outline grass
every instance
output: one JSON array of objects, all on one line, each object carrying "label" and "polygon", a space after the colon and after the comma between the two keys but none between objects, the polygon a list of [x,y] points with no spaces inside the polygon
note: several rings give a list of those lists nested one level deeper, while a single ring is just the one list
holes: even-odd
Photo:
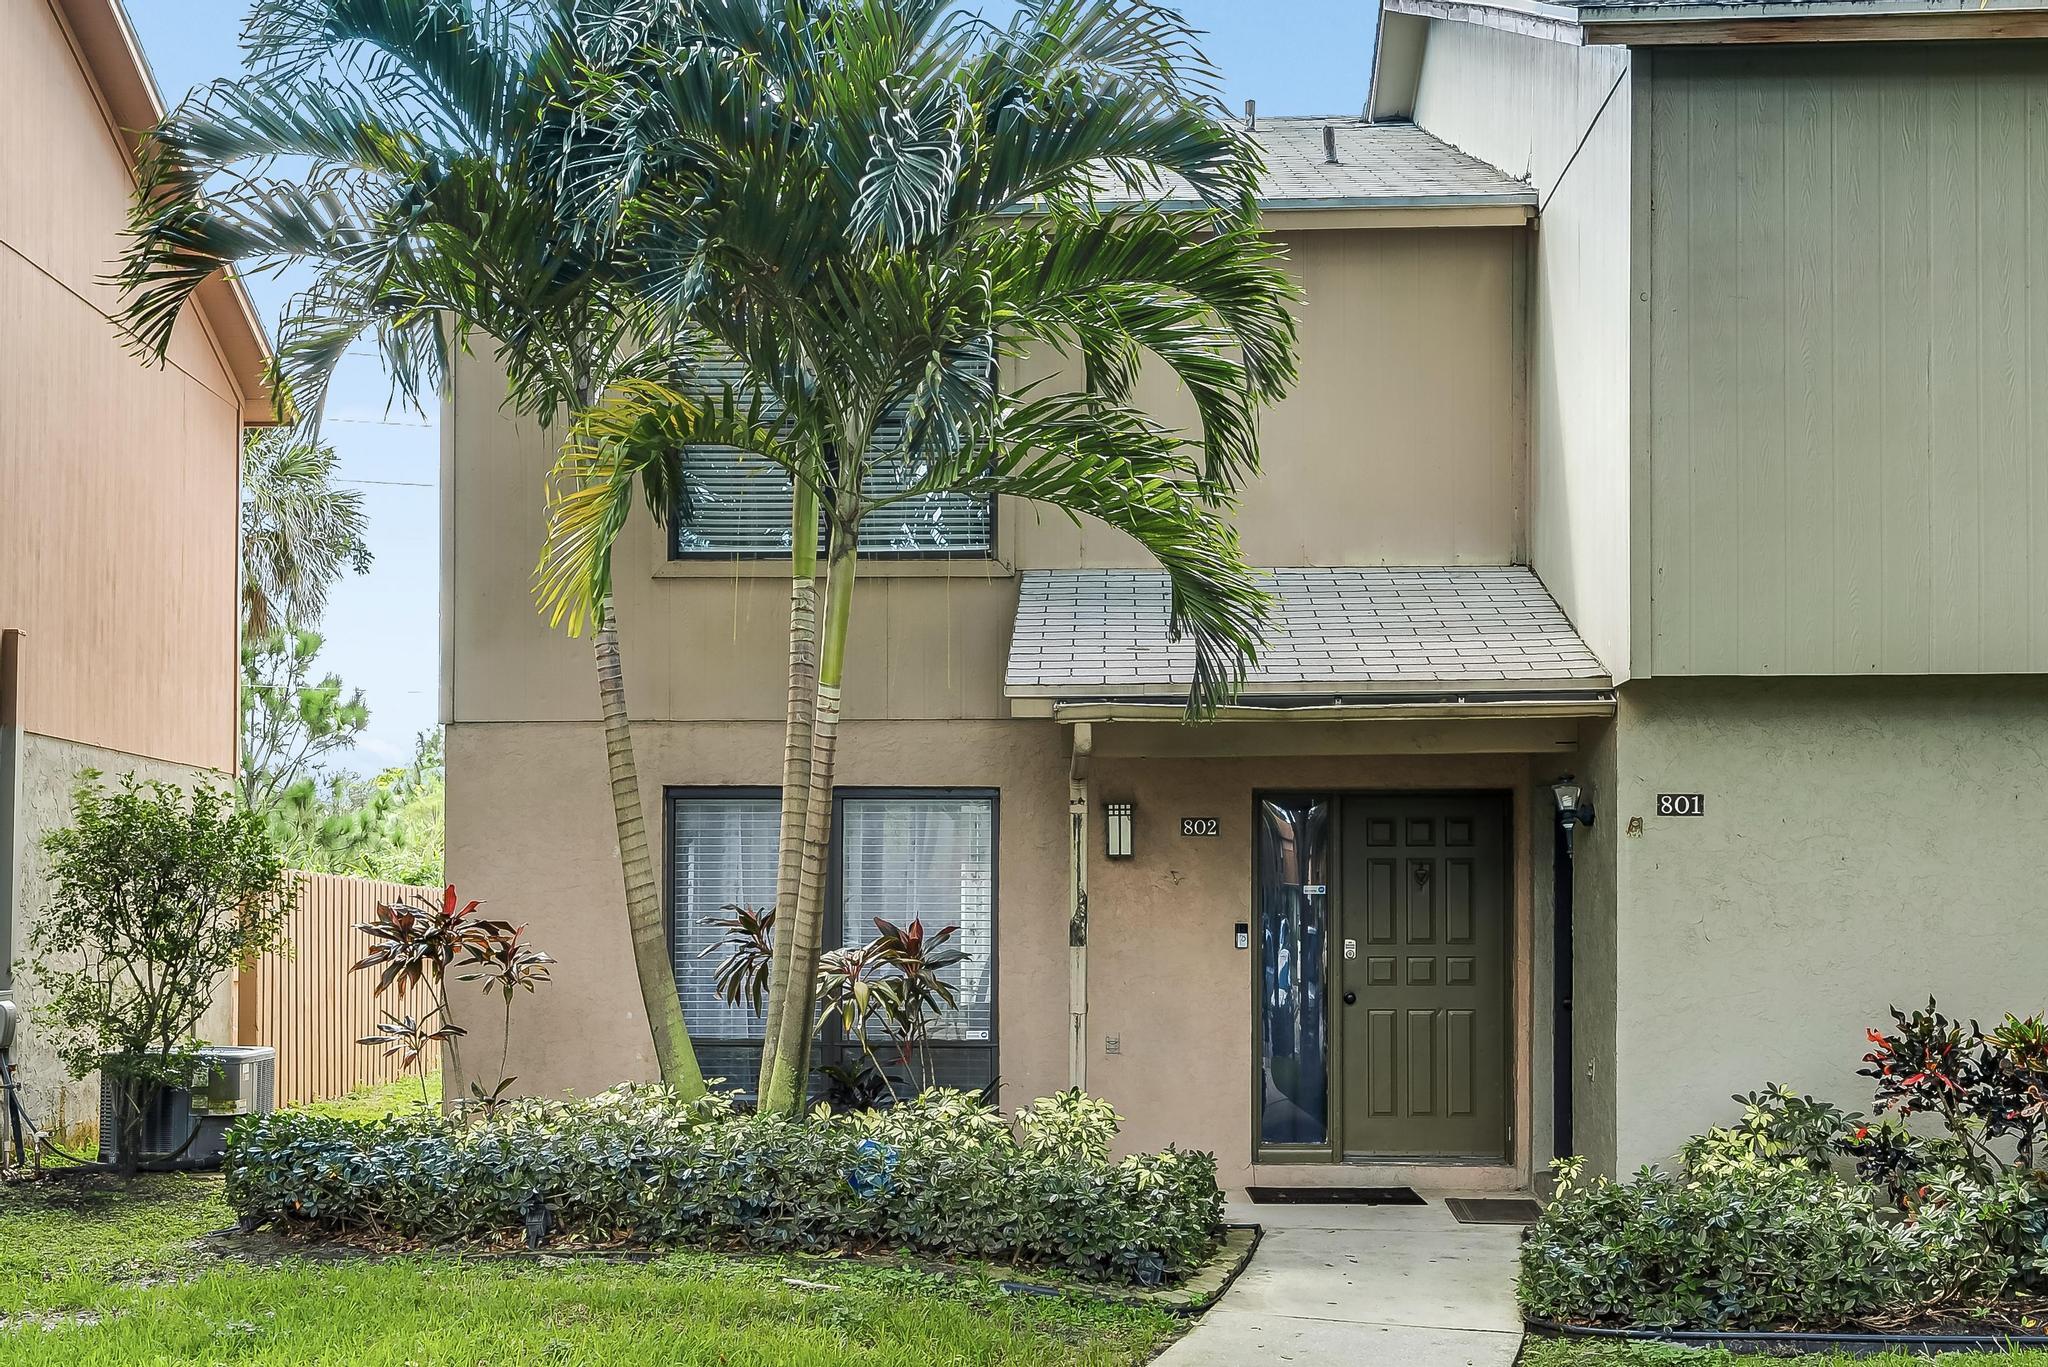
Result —
[{"label": "grass", "polygon": [[[722,1367],[955,1364],[977,1367],[1127,1367],[1145,1361],[1181,1330],[1180,1321],[1153,1307],[1113,1306],[1077,1297],[1011,1297],[983,1274],[950,1281],[906,1269],[819,1259],[730,1258],[689,1252],[639,1264],[578,1260],[300,1259],[246,1266],[195,1242],[232,1224],[217,1176],[174,1173],[123,1184],[106,1176],[55,1178],[0,1188],[0,1361],[16,1367],[46,1364],[449,1364],[718,1364]],[[387,1105],[359,1095],[350,1107]]]},{"label": "grass", "polygon": [[[1518,1367],[1760,1367],[1788,1361],[1808,1367],[1925,1367],[1930,1358],[1900,1353],[1865,1356],[1810,1356],[1797,1358],[1737,1356],[1718,1350],[1699,1350],[1668,1345],[1594,1342],[1531,1338],[1525,1347]],[[2025,1350],[2004,1354],[1942,1354],[1935,1360],[1943,1367],[2048,1367],[2048,1352]]]},{"label": "grass", "polygon": [[[422,1104],[423,1095],[421,1079],[409,1076],[388,1083],[366,1086],[339,1098],[298,1104],[291,1109],[342,1119],[376,1120],[414,1109]],[[442,1074],[437,1070],[426,1077],[424,1095],[438,1104],[441,1097]]]}]

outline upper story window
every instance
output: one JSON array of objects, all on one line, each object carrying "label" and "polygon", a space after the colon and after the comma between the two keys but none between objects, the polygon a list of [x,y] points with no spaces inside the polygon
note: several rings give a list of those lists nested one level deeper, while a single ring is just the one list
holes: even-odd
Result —
[{"label": "upper story window", "polygon": [[[670,559],[780,558],[790,555],[793,499],[789,477],[770,461],[729,447],[688,447],[681,454],[682,474],[691,504],[691,518],[671,517]],[[984,558],[993,553],[993,507],[990,499],[932,492],[903,498],[873,510],[862,521],[859,549],[863,555],[890,558]],[[903,433],[901,421],[883,420],[874,437],[864,489],[871,497],[885,498],[911,488],[924,472],[920,463],[899,456]]]}]

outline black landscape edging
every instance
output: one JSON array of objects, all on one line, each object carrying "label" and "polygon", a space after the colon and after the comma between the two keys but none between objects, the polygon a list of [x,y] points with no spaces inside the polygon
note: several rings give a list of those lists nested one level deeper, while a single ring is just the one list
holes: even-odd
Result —
[{"label": "black landscape edging", "polygon": [[1828,1351],[1857,1356],[1902,1351],[1929,1356],[1944,1352],[1973,1351],[1997,1352],[2014,1348],[2048,1348],[2048,1335],[1867,1333],[1779,1331],[1697,1331],[1603,1328],[1532,1319],[1525,1321],[1525,1327],[1538,1333],[1564,1338],[1664,1343],[1697,1348],[1722,1348],[1739,1353],[1786,1349],[1804,1352]]},{"label": "black landscape edging", "polygon": [[[1176,1299],[1180,1288],[1107,1287],[1084,1283],[1051,1284],[1009,1279],[998,1281],[998,1288],[1009,1295],[1076,1296],[1109,1304],[1130,1305],[1149,1305],[1175,1315],[1191,1317],[1204,1313],[1218,1302],[1248,1266],[1263,1238],[1263,1226],[1256,1223],[1243,1224],[1227,1223],[1224,1231],[1249,1230],[1251,1235],[1250,1241],[1213,1292],[1192,1300]],[[1223,1255],[1223,1248],[1210,1263],[1190,1274],[1189,1281],[1199,1276]]]}]

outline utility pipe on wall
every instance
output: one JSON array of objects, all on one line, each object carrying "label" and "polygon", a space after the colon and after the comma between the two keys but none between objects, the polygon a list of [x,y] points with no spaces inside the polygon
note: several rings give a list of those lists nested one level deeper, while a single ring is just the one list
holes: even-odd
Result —
[{"label": "utility pipe on wall", "polygon": [[1093,726],[1085,721],[1072,727],[1069,790],[1070,932],[1070,991],[1069,1086],[1085,1090],[1088,1046],[1087,1041],[1088,843],[1089,767],[1092,754]]},{"label": "utility pipe on wall", "polygon": [[22,632],[12,628],[0,630],[0,1000],[11,1001],[15,910],[18,891],[22,753],[22,731],[19,710],[20,663]]}]

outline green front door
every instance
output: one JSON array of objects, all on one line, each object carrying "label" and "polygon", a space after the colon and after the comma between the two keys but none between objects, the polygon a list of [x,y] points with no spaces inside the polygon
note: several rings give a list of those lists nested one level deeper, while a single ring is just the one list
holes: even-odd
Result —
[{"label": "green front door", "polygon": [[1352,795],[1340,799],[1336,925],[1332,939],[1341,1104],[1341,1151],[1346,1158],[1507,1156],[1507,802],[1497,795],[1417,796]]}]

